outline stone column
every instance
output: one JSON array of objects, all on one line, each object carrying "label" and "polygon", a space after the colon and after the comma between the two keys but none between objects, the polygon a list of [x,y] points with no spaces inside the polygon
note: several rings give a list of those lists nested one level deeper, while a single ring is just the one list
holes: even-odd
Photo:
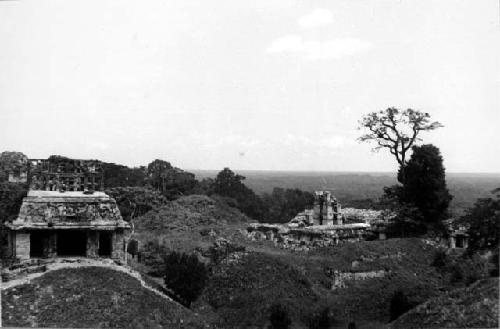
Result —
[{"label": "stone column", "polygon": [[15,257],[21,260],[26,260],[30,258],[30,233],[26,232],[21,232],[17,231],[15,234]]},{"label": "stone column", "polygon": [[93,258],[94,258],[98,257],[99,239],[99,232],[97,231],[88,231],[87,234],[87,244],[86,257]]},{"label": "stone column", "polygon": [[450,236],[450,248],[455,248],[456,246],[455,236]]},{"label": "stone column", "polygon": [[123,230],[117,230],[113,232],[112,237],[112,250],[111,257],[114,259],[124,260],[124,254],[123,250],[124,244],[124,234]]},{"label": "stone column", "polygon": [[48,246],[47,257],[50,258],[55,258],[57,255],[57,232],[55,231],[50,231],[48,234]]}]

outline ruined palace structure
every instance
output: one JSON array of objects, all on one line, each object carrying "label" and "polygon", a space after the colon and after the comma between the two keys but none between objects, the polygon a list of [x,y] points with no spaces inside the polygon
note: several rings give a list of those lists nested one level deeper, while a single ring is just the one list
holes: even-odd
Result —
[{"label": "ruined palace structure", "polygon": [[342,225],[342,218],[340,214],[340,205],[337,201],[335,197],[328,191],[316,191],[313,209],[313,215],[312,217],[313,221],[312,225]]},{"label": "ruined palace structure", "polygon": [[28,194],[23,200],[18,217],[12,222],[7,224],[9,231],[9,248],[12,257],[21,260],[32,258],[51,258],[61,256],[99,257],[107,257],[119,260],[124,258],[125,242],[125,237],[130,225],[123,220],[115,200],[103,192],[103,172],[100,162],[95,160],[76,160],[54,156],[44,160],[29,160],[27,177],[29,185]]},{"label": "ruined palace structure", "polygon": [[345,224],[341,212],[341,206],[333,195],[328,191],[316,191],[313,209],[305,210],[300,213],[287,224],[279,224],[251,223],[247,229],[247,237],[253,240],[270,240],[282,247],[297,250],[306,250],[312,247],[317,247],[332,246],[346,241],[355,242],[363,239],[368,228],[370,228],[370,224],[366,223],[357,223]]}]

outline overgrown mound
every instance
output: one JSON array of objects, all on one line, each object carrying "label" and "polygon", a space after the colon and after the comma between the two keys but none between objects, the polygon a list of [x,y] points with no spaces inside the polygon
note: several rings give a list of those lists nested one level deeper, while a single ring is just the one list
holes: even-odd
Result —
[{"label": "overgrown mound", "polygon": [[223,198],[212,198],[202,195],[191,195],[182,197],[174,201],[168,202],[133,220],[136,231],[135,236],[141,243],[141,262],[140,267],[144,266],[147,268],[136,268],[155,276],[162,275],[163,269],[163,259],[169,252],[176,251],[191,253],[195,252],[199,255],[210,248],[218,236],[232,240],[241,239],[240,230],[246,227],[251,220],[238,210],[226,204]]},{"label": "overgrown mound", "polygon": [[222,225],[240,223],[246,223],[251,220],[240,212],[240,211],[225,204],[223,200],[216,200],[204,195],[189,195],[165,204],[148,212],[134,221],[137,231],[149,231],[158,234],[163,234],[168,233],[173,230],[189,230],[201,228],[205,226]]},{"label": "overgrown mound", "polygon": [[306,324],[309,316],[314,313],[318,298],[313,291],[307,278],[294,267],[270,255],[254,253],[241,253],[239,257],[233,257],[228,261],[222,262],[213,268],[212,275],[201,299],[210,305],[213,309],[223,320],[223,327],[262,327],[268,322],[271,305],[282,304],[288,311],[293,323],[298,324],[301,328]]},{"label": "overgrown mound", "polygon": [[29,283],[2,291],[2,317],[3,325],[21,327],[93,327],[146,328],[169,327],[178,327],[183,324],[187,327],[202,327],[202,322],[194,313],[174,302],[169,301],[142,287],[138,280],[124,273],[101,267],[82,267],[75,269],[62,269],[49,272]]},{"label": "overgrown mound", "polygon": [[401,328],[407,329],[416,328],[462,328],[466,327],[471,328],[497,328],[499,324],[498,320],[499,314],[499,282],[498,278],[489,278],[491,279],[481,280],[466,288],[456,289],[450,292],[429,300],[406,313],[390,324],[392,328],[396,329]]}]

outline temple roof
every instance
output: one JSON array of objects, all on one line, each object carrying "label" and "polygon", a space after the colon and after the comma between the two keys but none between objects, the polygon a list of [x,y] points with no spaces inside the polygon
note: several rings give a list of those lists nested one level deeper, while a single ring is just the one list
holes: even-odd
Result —
[{"label": "temple roof", "polygon": [[17,219],[11,223],[7,224],[8,227],[15,230],[24,229],[59,229],[66,228],[89,229],[103,229],[130,228],[130,224],[123,220],[115,200],[103,192],[95,192],[91,193],[78,191],[68,191],[64,192],[54,191],[30,190],[27,196],[23,200]]}]

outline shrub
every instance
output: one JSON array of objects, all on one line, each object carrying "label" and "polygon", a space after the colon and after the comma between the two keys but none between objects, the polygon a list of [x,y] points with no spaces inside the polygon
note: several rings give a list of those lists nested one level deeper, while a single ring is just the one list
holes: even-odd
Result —
[{"label": "shrub", "polygon": [[128,243],[127,248],[127,252],[133,256],[135,256],[138,254],[139,248],[139,244],[138,240],[134,239],[131,239]]},{"label": "shrub", "polygon": [[480,279],[488,276],[488,266],[487,261],[483,259],[478,255],[475,255],[471,257],[463,257],[458,260],[452,265],[450,267],[451,276],[450,277],[450,283],[457,284],[464,283],[465,285],[469,285],[474,282]]},{"label": "shrub", "polygon": [[275,329],[286,329],[290,327],[291,321],[287,310],[283,305],[279,304],[274,304],[270,309],[270,317],[269,319],[271,323],[270,328]]},{"label": "shrub", "polygon": [[334,321],[333,318],[330,313],[330,309],[327,307],[317,314],[315,314],[310,318],[309,323],[309,328],[312,329],[327,329],[332,327]]},{"label": "shrub", "polygon": [[234,244],[228,240],[223,238],[219,238],[215,241],[214,245],[209,248],[210,260],[214,263],[218,263],[232,253],[237,252],[243,252],[246,250],[245,247]]},{"label": "shrub", "polygon": [[451,266],[450,284],[456,284],[463,281],[464,278],[463,275],[462,271],[459,265],[457,264],[455,264]]},{"label": "shrub", "polygon": [[164,281],[166,286],[171,289],[182,298],[188,308],[192,302],[200,295],[207,281],[207,271],[205,265],[199,261],[196,255],[188,255],[184,253],[172,252],[165,257],[165,272]]},{"label": "shrub", "polygon": [[490,259],[491,268],[490,271],[490,276],[494,277],[498,277],[499,275],[499,253],[498,249],[496,249]]},{"label": "shrub", "polygon": [[409,301],[406,295],[400,290],[399,290],[394,293],[394,294],[391,299],[390,304],[390,321],[392,321],[396,319],[400,316],[405,313],[412,308],[412,306]]},{"label": "shrub", "polygon": [[434,255],[433,261],[431,264],[431,266],[435,267],[441,270],[448,266],[450,262],[449,258],[445,250],[438,250]]}]

